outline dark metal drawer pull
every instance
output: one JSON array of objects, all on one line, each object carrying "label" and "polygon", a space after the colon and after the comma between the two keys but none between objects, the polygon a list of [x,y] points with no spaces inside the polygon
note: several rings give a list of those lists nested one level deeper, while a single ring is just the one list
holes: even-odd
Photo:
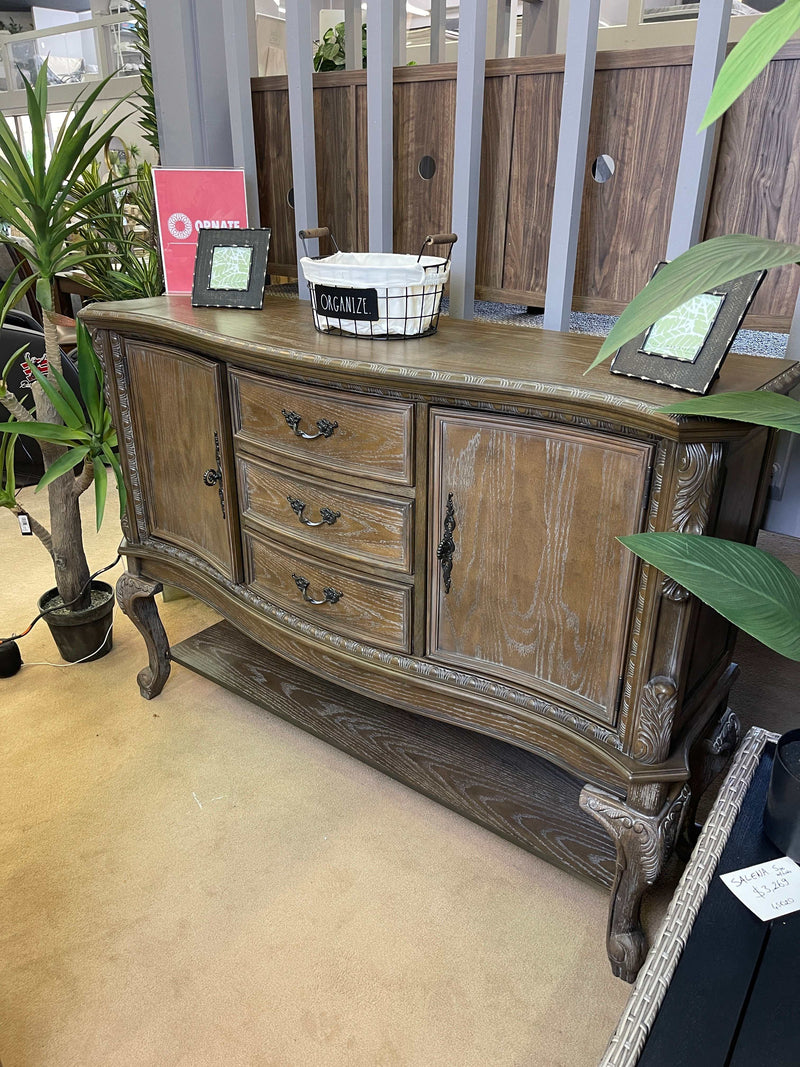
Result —
[{"label": "dark metal drawer pull", "polygon": [[456,546],[452,535],[456,525],[453,502],[453,496],[452,492],[448,494],[444,524],[444,534],[438,545],[436,553],[437,558],[440,562],[445,594],[449,593],[451,585],[451,575],[453,563],[453,556]]},{"label": "dark metal drawer pull", "polygon": [[326,603],[337,603],[344,594],[330,587],[323,588],[323,599],[317,600],[308,595],[309,581],[293,573],[292,576],[305,601],[311,604],[318,605]]},{"label": "dark metal drawer pull", "polygon": [[330,438],[338,426],[338,422],[328,420],[324,418],[317,420],[316,424],[318,431],[316,434],[309,434],[300,429],[299,426],[302,416],[294,411],[288,411],[282,408],[282,413],[286,421],[287,425],[291,428],[295,435],[308,440],[314,440],[320,437]]},{"label": "dark metal drawer pull", "polygon": [[327,507],[321,507],[319,510],[321,517],[321,521],[312,521],[304,517],[303,513],[306,507],[306,503],[296,498],[289,497],[287,499],[298,518],[301,523],[309,527],[318,527],[322,525],[334,525],[337,519],[341,517],[341,513],[334,511]]}]

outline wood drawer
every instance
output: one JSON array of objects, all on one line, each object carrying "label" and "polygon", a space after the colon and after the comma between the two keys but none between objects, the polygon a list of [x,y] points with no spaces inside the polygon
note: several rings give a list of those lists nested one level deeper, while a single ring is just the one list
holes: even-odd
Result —
[{"label": "wood drawer", "polygon": [[[274,603],[324,628],[345,636],[353,637],[370,645],[402,652],[410,652],[412,587],[365,576],[302,554],[293,552],[276,543],[245,533],[244,538],[249,583]],[[295,581],[295,577],[308,582],[306,597],[324,601],[318,604],[309,603]],[[341,595],[333,602],[324,598],[326,589]]]},{"label": "wood drawer", "polygon": [[242,515],[246,520],[292,539],[301,550],[319,548],[363,564],[376,563],[407,573],[412,571],[413,501],[389,498],[317,479],[308,478],[253,458],[238,456],[237,464]]},{"label": "wood drawer", "polygon": [[234,436],[238,444],[274,454],[297,464],[313,464],[339,473],[360,475],[405,485],[413,484],[414,457],[413,405],[394,401],[380,400],[273,380],[244,371],[232,371],[230,375]]}]

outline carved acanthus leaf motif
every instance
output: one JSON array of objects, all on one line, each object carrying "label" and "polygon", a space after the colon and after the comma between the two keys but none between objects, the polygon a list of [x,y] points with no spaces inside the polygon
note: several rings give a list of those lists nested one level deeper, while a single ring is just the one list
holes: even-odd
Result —
[{"label": "carved acanthus leaf motif", "polygon": [[657,815],[645,815],[628,806],[625,800],[594,786],[586,785],[580,794],[580,807],[595,818],[604,827],[616,844],[621,867],[635,870],[640,881],[649,886],[656,881],[674,844],[690,791],[687,782],[675,797],[667,803]]},{"label": "carved acanthus leaf motif", "polygon": [[674,717],[677,704],[677,686],[672,678],[657,676],[648,681],[643,689],[641,699],[641,711],[639,719],[639,731],[634,748],[634,755],[645,763],[652,764],[664,759],[668,753]]},{"label": "carved acanthus leaf motif", "polygon": [[710,509],[722,458],[722,447],[720,443],[705,444],[694,442],[683,445],[677,464],[678,482],[674,501],[671,527],[673,531],[699,534],[705,533],[708,524]]}]

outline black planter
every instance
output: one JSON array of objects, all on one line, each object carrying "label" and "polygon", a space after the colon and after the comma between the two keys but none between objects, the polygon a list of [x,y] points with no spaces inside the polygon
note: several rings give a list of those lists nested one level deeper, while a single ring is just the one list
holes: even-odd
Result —
[{"label": "black planter", "polygon": [[773,843],[795,862],[800,862],[800,729],[795,729],[782,735],[777,742],[764,817],[764,831]]},{"label": "black planter", "polygon": [[[93,604],[89,608],[79,611],[64,609],[54,611],[44,616],[62,658],[69,662],[98,660],[112,649],[113,636],[111,630],[114,606],[114,593],[111,586],[101,581],[92,581]],[[38,600],[39,611],[45,611],[61,599],[56,589],[50,589]]]}]

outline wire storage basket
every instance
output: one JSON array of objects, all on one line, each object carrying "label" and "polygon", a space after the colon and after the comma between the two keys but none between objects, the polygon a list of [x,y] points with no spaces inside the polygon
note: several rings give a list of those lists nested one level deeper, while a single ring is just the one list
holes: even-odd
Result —
[{"label": "wire storage basket", "polygon": [[[323,257],[304,257],[299,261],[309,288],[314,326],[320,332],[380,339],[397,339],[429,336],[437,331],[442,295],[450,274],[450,255],[457,238],[453,233],[426,236],[418,256],[388,253],[342,253],[327,226],[298,231],[306,251],[306,240],[329,235],[336,249],[335,254]],[[424,250],[435,245],[449,245],[446,258],[423,255]]]}]

